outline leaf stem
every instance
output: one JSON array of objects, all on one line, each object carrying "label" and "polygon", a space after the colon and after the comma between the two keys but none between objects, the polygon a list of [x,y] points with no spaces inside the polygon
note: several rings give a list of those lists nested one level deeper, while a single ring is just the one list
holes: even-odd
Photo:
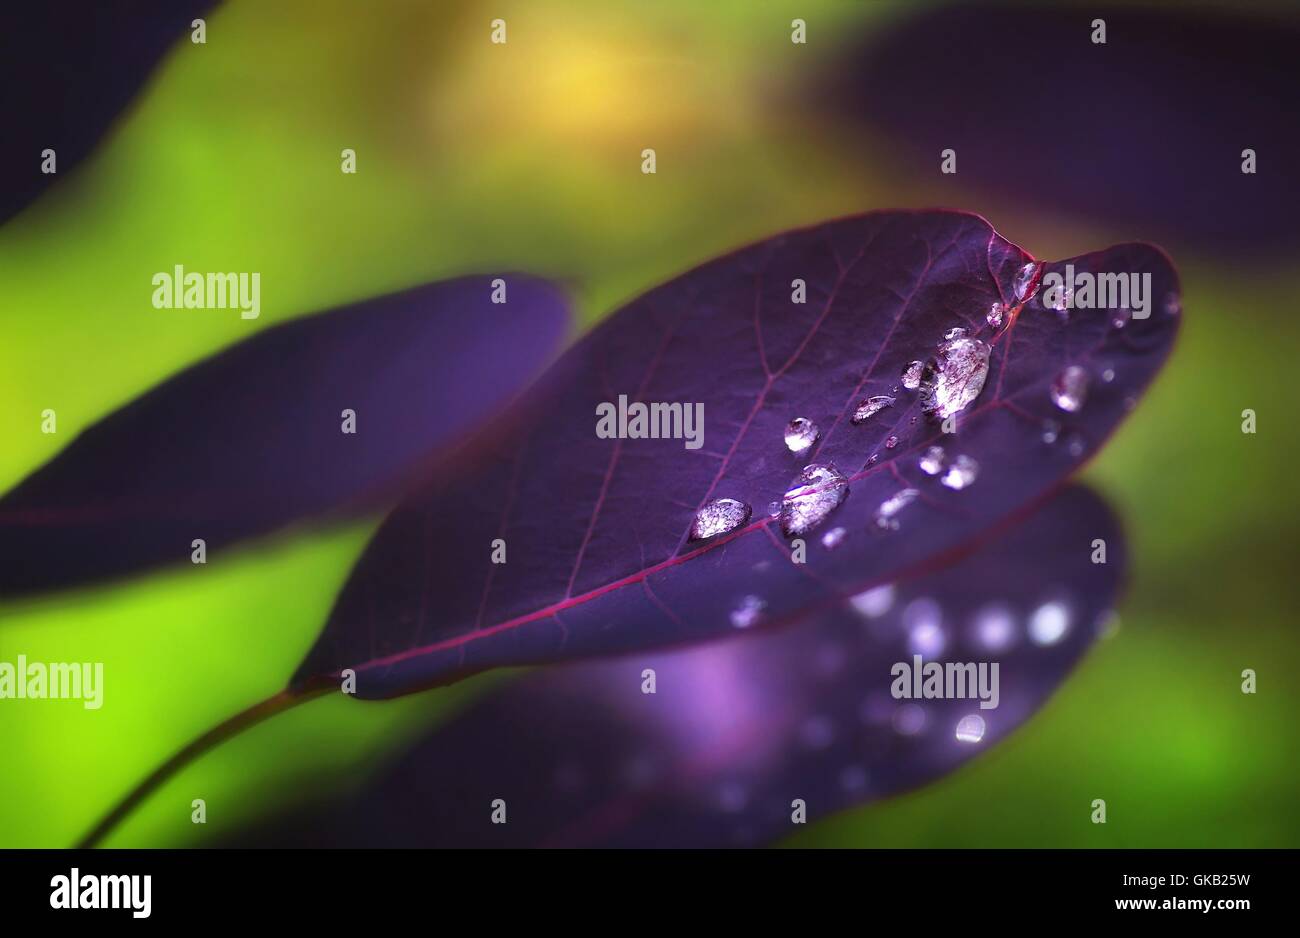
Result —
[{"label": "leaf stem", "polygon": [[321,691],[298,692],[286,689],[240,712],[218,724],[185,746],[141,782],[76,845],[81,849],[94,847],[162,784],[195,759],[233,737],[271,717],[319,695]]}]

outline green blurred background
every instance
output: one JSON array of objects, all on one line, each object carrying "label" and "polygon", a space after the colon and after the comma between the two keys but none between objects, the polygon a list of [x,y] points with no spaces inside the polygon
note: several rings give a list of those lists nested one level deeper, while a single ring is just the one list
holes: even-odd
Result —
[{"label": "green blurred background", "polygon": [[[467,271],[527,270],[571,285],[585,326],[645,289],[720,252],[783,229],[868,209],[942,205],[981,212],[1010,240],[1043,259],[1071,256],[1150,233],[1074,222],[986,196],[905,158],[890,142],[797,105],[833,52],[911,4],[826,2],[654,2],[234,2],[209,15],[206,45],[179,42],[94,155],[0,233],[0,489],[17,483],[87,426],[172,372],[257,329],[332,305]],[[1167,243],[1184,279],[1184,331],[1170,366],[1086,475],[1124,516],[1135,557],[1118,633],[1098,645],[1042,712],[1012,737],[933,786],[820,821],[790,842],[803,846],[1300,846],[1300,816],[1294,807],[1300,644],[1294,632],[1297,499],[1294,372],[1300,329],[1294,316],[1295,259],[1249,272]],[[0,701],[0,847],[69,846],[142,776],[207,727],[280,689],[312,641],[377,519],[345,527],[303,526],[186,567],[63,596],[0,606],[0,660],[104,661],[104,708],[88,712],[79,701]],[[171,846],[208,842],[301,796],[355,783],[414,736],[507,674],[397,701],[365,704],[336,695],[280,716],[212,752],[163,787],[106,842],[110,846]],[[262,272],[262,316],[252,323],[219,311],[155,311],[149,277],[171,267]],[[808,45],[789,42],[791,18],[808,21]],[[1089,823],[1091,799],[1107,799],[1108,824]],[[494,17],[508,20],[507,44],[487,41]],[[1243,668],[1259,672],[1259,694],[1240,693]],[[357,151],[357,175],[339,172],[341,149]],[[657,149],[657,174],[640,173],[642,148]],[[40,433],[42,409],[58,411],[58,434]],[[207,827],[189,822],[194,798],[207,801]],[[1241,433],[1242,409],[1258,411],[1259,433]]]}]

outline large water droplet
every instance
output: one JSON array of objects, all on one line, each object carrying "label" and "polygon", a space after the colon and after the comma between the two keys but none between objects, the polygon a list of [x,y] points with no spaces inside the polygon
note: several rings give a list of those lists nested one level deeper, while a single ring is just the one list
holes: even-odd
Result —
[{"label": "large water droplet", "polygon": [[1086,398],[1089,379],[1087,371],[1079,365],[1069,365],[1053,381],[1050,390],[1052,401],[1061,409],[1068,412],[1077,412],[1083,405]]},{"label": "large water droplet", "polygon": [[814,464],[806,467],[795,481],[793,487],[784,494],[780,517],[781,527],[786,536],[798,536],[810,532],[823,522],[846,498],[849,490],[846,478],[833,467]]},{"label": "large water droplet", "polygon": [[909,390],[916,390],[919,386],[924,369],[924,363],[920,361],[912,361],[905,369],[902,374],[901,379],[903,387]]},{"label": "large water droplet", "polygon": [[1014,290],[1018,301],[1023,302],[1032,297],[1037,289],[1041,265],[1035,262],[1029,262],[1024,265],[1017,274],[1014,283]]},{"label": "large water droplet", "polygon": [[751,509],[749,505],[730,498],[719,498],[709,502],[700,509],[693,523],[690,534],[690,540],[701,540],[727,533],[746,523],[750,519]]},{"label": "large water droplet", "polygon": [[932,476],[938,475],[942,471],[946,456],[944,449],[940,446],[930,446],[925,452],[919,461],[918,466],[926,474]]},{"label": "large water droplet", "polygon": [[954,490],[960,490],[970,485],[976,480],[979,470],[979,465],[974,459],[964,454],[959,454],[948,468],[941,480],[943,485]]},{"label": "large water droplet", "polygon": [[981,741],[986,731],[986,725],[984,719],[977,714],[969,714],[961,718],[957,724],[955,734],[957,740],[966,743],[977,743]]},{"label": "large water droplet", "polygon": [[986,321],[994,330],[998,329],[1002,326],[1006,312],[1006,308],[1001,302],[995,302],[991,306],[986,315]]},{"label": "large water droplet", "polygon": [[814,445],[820,436],[820,430],[814,422],[806,418],[798,417],[791,420],[785,429],[784,441],[791,453],[798,455],[805,453]]},{"label": "large water droplet", "polygon": [[874,516],[875,524],[880,528],[886,530],[898,530],[899,524],[896,516],[919,495],[918,489],[906,488],[898,492],[880,504]]},{"label": "large water droplet", "polygon": [[767,606],[766,602],[761,598],[755,595],[745,595],[730,614],[730,621],[733,627],[740,629],[750,628],[760,620]]},{"label": "large water droplet", "polygon": [[984,386],[989,368],[990,347],[980,339],[960,338],[943,343],[922,376],[921,397],[923,409],[928,413],[942,420],[961,411],[979,395]]},{"label": "large water droplet", "polygon": [[851,423],[855,425],[861,424],[885,408],[894,406],[895,401],[894,397],[883,395],[877,395],[869,398],[861,402],[851,418]]}]

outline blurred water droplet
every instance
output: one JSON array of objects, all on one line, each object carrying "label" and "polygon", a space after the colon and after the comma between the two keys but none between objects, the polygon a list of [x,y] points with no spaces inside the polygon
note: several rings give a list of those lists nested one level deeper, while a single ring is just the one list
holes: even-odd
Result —
[{"label": "blurred water droplet", "polygon": [[1071,413],[1079,411],[1085,401],[1089,382],[1087,370],[1078,365],[1070,365],[1057,375],[1050,387],[1051,398],[1058,408]]},{"label": "blurred water droplet", "polygon": [[903,387],[909,390],[915,390],[919,386],[924,368],[924,363],[920,361],[913,361],[905,368],[901,379]]},{"label": "blurred water droplet", "polygon": [[1104,383],[1112,383],[1116,375],[1114,368],[1105,368],[1101,374],[1101,378]]},{"label": "blurred water droplet", "polygon": [[982,608],[975,614],[973,627],[976,639],[983,648],[992,651],[1003,651],[1012,644],[1016,636],[1016,624],[1014,615],[1010,608],[1003,604],[995,603]]},{"label": "blurred water droplet", "polygon": [[868,780],[868,773],[863,767],[854,765],[847,767],[841,771],[839,779],[841,788],[847,792],[861,792],[866,788]]},{"label": "blurred water droplet", "polygon": [[1068,439],[1066,444],[1068,453],[1074,458],[1078,458],[1082,456],[1087,448],[1083,437],[1076,433],[1072,433]]},{"label": "blurred water droplet", "polygon": [[876,512],[874,518],[876,526],[885,530],[896,530],[900,527],[896,516],[919,495],[918,489],[910,488],[905,488],[881,503]]},{"label": "blurred water droplet", "polygon": [[744,788],[736,783],[727,783],[719,790],[718,797],[719,807],[726,813],[737,813],[743,810],[748,802],[748,795]]},{"label": "blurred water droplet", "polygon": [[891,722],[896,732],[905,736],[913,736],[919,734],[924,728],[926,721],[926,715],[924,709],[919,704],[909,703],[899,707],[894,711]]},{"label": "blurred water droplet", "polygon": [[766,602],[761,598],[752,594],[743,597],[730,614],[730,620],[733,627],[740,629],[750,628],[760,620],[767,606]]},{"label": "blurred water droplet", "polygon": [[823,716],[815,716],[806,721],[800,728],[799,733],[800,740],[805,747],[812,749],[823,749],[830,745],[834,738],[834,727],[830,720]]},{"label": "blurred water droplet", "polygon": [[944,449],[939,446],[930,446],[918,462],[919,469],[928,475],[935,476],[942,470],[946,455]]},{"label": "blurred water droplet", "polygon": [[846,477],[831,466],[814,464],[805,467],[789,490],[784,495],[780,516],[781,527],[786,536],[804,535],[819,526],[848,496],[849,489]]},{"label": "blurred water droplet", "polygon": [[934,417],[944,419],[961,411],[977,397],[983,389],[989,369],[990,347],[980,339],[960,338],[942,344],[933,360],[924,370],[921,381],[921,398],[923,409]]},{"label": "blurred water droplet", "polygon": [[1111,326],[1116,329],[1122,329],[1129,321],[1131,317],[1131,311],[1125,308],[1114,311],[1111,317]]},{"label": "blurred water droplet", "polygon": [[701,540],[717,536],[734,530],[747,522],[751,514],[751,509],[749,505],[730,498],[718,498],[710,501],[699,510],[693,523],[690,534],[690,540]]},{"label": "blurred water droplet", "polygon": [[1181,314],[1181,300],[1178,294],[1171,293],[1166,296],[1163,306],[1166,315],[1175,316]]},{"label": "blurred water droplet", "polygon": [[1014,281],[1014,290],[1018,301],[1023,302],[1032,297],[1037,288],[1041,266],[1035,262],[1029,262],[1022,266]]},{"label": "blurred water droplet", "polygon": [[791,420],[787,426],[784,435],[785,444],[791,453],[799,455],[808,451],[820,437],[820,430],[814,422],[806,418],[798,417]]},{"label": "blurred water droplet", "polygon": [[895,598],[895,587],[891,584],[886,584],[857,594],[850,598],[850,603],[857,612],[866,617],[874,619],[883,616],[892,608]]},{"label": "blurred water droplet", "polygon": [[977,714],[968,714],[959,720],[956,727],[955,736],[957,740],[966,743],[979,743],[985,734],[986,726],[984,719]]},{"label": "blurred water droplet", "polygon": [[1070,617],[1068,608],[1061,601],[1050,601],[1039,606],[1031,614],[1028,627],[1029,634],[1034,643],[1043,646],[1053,645],[1060,641],[1069,629]]},{"label": "blurred water droplet", "polygon": [[1048,420],[1043,422],[1042,433],[1042,441],[1049,444],[1056,442],[1062,426],[1056,421]]},{"label": "blurred water droplet", "polygon": [[851,418],[851,423],[855,425],[863,423],[883,409],[894,406],[895,398],[884,395],[879,395],[868,398],[860,403]]},{"label": "blurred water droplet", "polygon": [[923,626],[939,626],[942,622],[942,608],[936,600],[930,597],[923,596],[912,600],[904,608],[901,614],[900,619],[904,629],[910,630]]},{"label": "blurred water droplet", "polygon": [[986,315],[986,321],[994,330],[998,329],[1002,326],[1006,312],[1005,306],[999,302],[994,302]]},{"label": "blurred water droplet", "polygon": [[909,631],[909,649],[912,654],[932,659],[940,656],[946,644],[946,636],[941,626],[934,622],[924,622]]},{"label": "blurred water droplet", "polygon": [[972,458],[963,454],[959,454],[948,468],[941,480],[942,484],[951,489],[960,490],[972,484],[976,480],[979,470],[979,464]]},{"label": "blurred water droplet", "polygon": [[824,547],[829,550],[834,550],[842,544],[847,534],[846,528],[841,527],[836,527],[826,532],[822,537],[821,542]]}]

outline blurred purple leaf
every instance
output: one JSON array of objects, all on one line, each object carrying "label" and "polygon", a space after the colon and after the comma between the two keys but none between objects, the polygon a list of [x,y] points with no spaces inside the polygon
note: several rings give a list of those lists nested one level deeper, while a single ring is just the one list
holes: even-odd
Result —
[{"label": "blurred purple leaf", "polygon": [[[1086,489],[1070,486],[1029,519],[947,569],[871,593],[791,629],[722,640],[692,649],[549,668],[512,683],[425,737],[355,795],[239,834],[241,844],[266,846],[518,846],[710,847],[763,844],[800,830],[791,823],[793,799],[803,799],[810,820],[933,781],[1004,738],[1043,704],[1105,626],[1126,570],[1126,548],[1117,522],[1101,500]],[[982,708],[974,685],[965,699],[895,699],[893,664],[911,663],[918,652],[929,662],[998,664],[997,707]],[[507,824],[490,823],[492,801],[506,802]],[[1094,539],[1106,541],[1107,564],[1091,563]],[[644,669],[655,670],[656,693],[643,694]],[[985,698],[992,703],[992,671],[986,669]]]},{"label": "blurred purple leaf", "polygon": [[[370,510],[399,495],[417,474],[431,469],[440,450],[470,438],[554,358],[569,329],[568,305],[555,286],[530,277],[507,276],[507,303],[491,303],[491,278],[482,275],[435,283],[270,327],[169,379],[86,430],[53,459],[0,499],[0,596],[11,597],[131,573],[156,564],[189,560],[193,538],[205,539],[208,551],[321,512]],[[356,433],[343,433],[345,408],[356,413]]]},{"label": "blurred purple leaf", "polygon": [[[938,167],[943,149],[957,152],[957,175],[940,177],[950,185],[975,185],[1008,201],[1033,203],[1070,218],[1080,215],[1204,250],[1274,254],[1297,246],[1293,196],[1300,182],[1300,68],[1294,51],[1300,43],[1300,20],[1295,7],[1247,13],[1192,6],[1147,8],[1102,3],[1089,6],[977,2],[943,5],[912,11],[866,36],[831,72],[818,94],[843,113],[897,136],[908,146],[904,158]],[[1241,172],[1243,149],[1257,152],[1257,174]],[[1095,19],[1105,20],[1106,43],[1093,43]]]},{"label": "blurred purple leaf", "polygon": [[[334,685],[352,669],[360,698],[391,697],[450,682],[484,669],[701,641],[752,625],[789,623],[868,587],[948,559],[985,532],[1043,499],[1102,445],[1164,362],[1177,330],[1178,279],[1164,254],[1148,245],[1122,245],[1070,261],[1076,271],[1148,274],[1155,305],[1148,318],[1125,319],[1120,308],[1057,312],[1043,307],[1041,291],[1018,304],[1015,282],[1032,291],[1037,267],[978,216],[949,212],[886,212],[854,217],[775,237],[704,265],[646,294],[609,318],[564,356],[528,394],[536,415],[491,453],[414,493],[390,515],[357,565],[318,641],[289,684],[293,693]],[[623,394],[633,401],[703,404],[705,435],[698,450],[677,439],[603,439],[595,434],[597,407]],[[834,467],[845,479],[847,499],[806,535],[807,564],[791,563],[791,540],[769,510],[809,464]],[[986,383],[948,433],[899,378],[912,360],[929,360],[954,328],[964,329],[931,396],[949,404],[978,383],[954,371],[980,357],[960,352],[992,345]],[[721,497],[751,506],[749,522],[707,541],[689,539],[698,510]],[[821,433],[808,452],[795,456],[782,438],[796,416],[814,421]],[[857,425],[851,419],[862,401],[885,394],[897,402]],[[921,459],[933,445],[945,448],[937,476],[922,470]],[[986,319],[994,302],[1008,305],[999,330]],[[807,303],[791,302],[795,279],[807,281]],[[1067,378],[1065,411],[1053,401],[1052,387]],[[810,493],[815,502],[834,495],[824,478]],[[504,541],[507,563],[489,560],[497,539]]]},{"label": "blurred purple leaf", "polygon": [[[133,101],[162,57],[180,40],[189,41],[191,22],[213,8],[217,0],[61,0],[57,3],[13,2],[0,7],[0,91],[6,138],[0,150],[0,224],[24,208],[56,180],[66,177],[93,149],[119,114]],[[55,150],[57,173],[42,172],[44,149]]]}]

